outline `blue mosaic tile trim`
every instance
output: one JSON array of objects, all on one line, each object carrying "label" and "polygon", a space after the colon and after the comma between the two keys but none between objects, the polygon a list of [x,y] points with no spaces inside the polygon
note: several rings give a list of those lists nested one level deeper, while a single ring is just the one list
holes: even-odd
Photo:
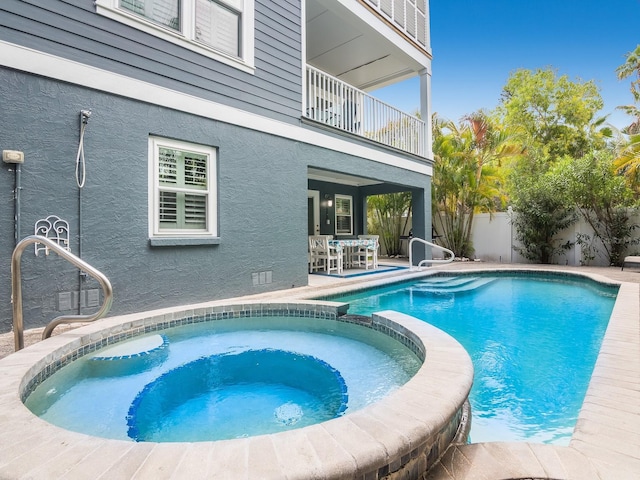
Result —
[{"label": "blue mosaic tile trim", "polygon": [[[281,350],[266,348],[264,349],[248,350],[238,353],[225,353],[202,357],[167,371],[146,385],[136,396],[130,406],[126,417],[128,430],[127,436],[137,442],[151,441],[158,424],[152,424],[150,429],[145,413],[152,412],[162,418],[169,406],[158,407],[157,400],[167,394],[166,389],[171,389],[183,384],[182,380],[188,377],[207,379],[203,382],[198,382],[195,392],[202,393],[210,389],[228,386],[224,381],[220,383],[220,371],[234,371],[242,377],[241,383],[256,381],[250,374],[242,373],[251,370],[246,365],[262,365],[277,379],[278,372],[273,370],[273,359],[277,358],[279,362],[306,362],[305,368],[314,368],[316,372],[313,376],[324,388],[315,383],[314,388],[303,386],[305,380],[301,376],[297,377],[298,384],[287,383],[291,386],[317,394],[322,389],[323,401],[327,413],[333,414],[333,419],[343,415],[347,408],[349,397],[346,382],[338,370],[323,360],[313,356]],[[202,375],[206,372],[216,372],[216,376]],[[210,440],[216,440],[213,431]],[[179,442],[188,440],[174,440]],[[150,401],[149,397],[156,398]]]},{"label": "blue mosaic tile trim", "polygon": [[136,358],[148,356],[166,348],[169,344],[168,338],[164,335],[160,335],[162,339],[162,343],[158,346],[151,349],[127,355],[111,356],[105,356],[95,357],[90,360],[92,361],[100,362],[103,361],[116,361]]},{"label": "blue mosaic tile trim", "polygon": [[377,331],[382,333],[398,341],[414,353],[421,362],[424,363],[426,357],[426,353],[423,345],[407,335],[392,328],[388,325],[373,323],[372,328]]},{"label": "blue mosaic tile trim", "polygon": [[532,270],[515,270],[506,268],[502,269],[479,271],[447,272],[426,273],[422,276],[415,277],[409,280],[403,279],[399,279],[395,281],[391,280],[383,285],[372,286],[357,288],[348,291],[335,294],[319,296],[310,298],[310,300],[329,301],[340,301],[356,294],[361,294],[369,292],[376,293],[392,286],[398,288],[411,285],[426,278],[459,277],[465,276],[486,277],[523,277],[534,278],[542,280],[565,281],[569,283],[579,283],[585,286],[590,286],[606,293],[617,294],[620,284],[615,282],[604,282],[580,275],[576,273],[555,271],[551,270],[540,271]]},{"label": "blue mosaic tile trim", "polygon": [[[102,339],[80,347],[72,352],[63,355],[43,368],[29,380],[20,393],[21,400],[24,402],[40,383],[71,362],[81,357],[122,341],[132,339],[143,334],[156,332],[183,325],[194,324],[226,319],[253,317],[268,317],[272,316],[310,318],[337,320],[340,307],[306,304],[292,304],[287,307],[280,304],[276,307],[270,304],[253,304],[251,305],[233,305],[217,307],[212,307],[212,311],[198,315],[190,315],[170,320],[161,321],[147,325],[138,325],[124,332],[109,335]],[[145,319],[133,323],[144,323]],[[205,308],[195,310],[209,310]]]},{"label": "blue mosaic tile trim", "polygon": [[46,366],[32,378],[28,382],[20,395],[23,402],[35,389],[43,381],[69,363],[81,357],[125,340],[129,340],[141,335],[162,331],[167,329],[184,325],[211,322],[224,319],[255,317],[291,317],[325,319],[343,321],[347,323],[354,323],[380,332],[400,342],[412,351],[420,361],[424,362],[425,354],[424,347],[404,334],[388,326],[373,322],[370,317],[337,315],[337,309],[321,305],[308,305],[292,306],[288,308],[270,308],[268,303],[248,306],[231,306],[219,307],[221,311],[215,311],[199,315],[192,315],[145,325],[135,326],[125,332],[110,335],[102,339],[83,346],[67,354],[62,356]]},{"label": "blue mosaic tile trim", "polygon": [[[398,341],[414,353],[421,362],[424,363],[426,353],[423,345],[414,338],[410,337],[389,325],[374,321],[372,317],[361,315],[348,315],[339,316],[337,320],[342,322],[356,324],[377,331],[390,337]],[[392,323],[395,326],[400,327],[398,324]]]},{"label": "blue mosaic tile trim", "polygon": [[426,459],[427,472],[441,457],[452,442],[462,420],[462,408],[460,408],[438,432],[426,442],[416,447],[409,453],[404,453],[401,457],[393,459],[391,462],[378,468],[374,471],[365,473],[364,478],[383,478],[391,473],[396,472],[402,469],[410,469],[410,462],[417,462],[421,456]]}]

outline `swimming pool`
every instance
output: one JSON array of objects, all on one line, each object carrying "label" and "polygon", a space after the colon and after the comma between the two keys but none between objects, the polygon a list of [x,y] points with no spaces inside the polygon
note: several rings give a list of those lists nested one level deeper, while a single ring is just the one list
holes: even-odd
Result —
[{"label": "swimming pool", "polygon": [[349,312],[366,315],[379,310],[397,310],[421,319],[447,332],[459,341],[471,355],[475,369],[474,384],[470,397],[473,417],[470,438],[472,442],[493,441],[530,441],[568,446],[615,301],[617,286],[610,286],[568,275],[542,274],[486,274],[432,275],[416,282],[399,284],[335,297],[350,304]]}]

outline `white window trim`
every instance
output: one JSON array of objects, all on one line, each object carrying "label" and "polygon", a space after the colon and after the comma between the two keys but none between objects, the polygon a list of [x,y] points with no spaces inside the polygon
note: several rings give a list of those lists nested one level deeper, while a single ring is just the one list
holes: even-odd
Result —
[{"label": "white window trim", "polygon": [[[240,45],[240,58],[234,57],[196,41],[190,35],[191,26],[187,27],[188,32],[179,32],[160,25],[119,7],[119,0],[95,0],[96,9],[97,13],[180,46],[244,71],[251,74],[255,74],[254,41],[254,33],[255,15],[254,0],[243,0],[242,19]],[[192,15],[194,5],[192,0],[181,0],[184,5],[181,12],[183,17]]]},{"label": "white window trim", "polygon": [[[148,213],[149,223],[149,239],[213,239],[218,237],[217,193],[218,188],[217,177],[217,155],[216,148],[159,137],[150,136],[148,145],[149,185],[149,209]],[[207,231],[200,230],[178,229],[160,231],[159,204],[159,169],[158,154],[160,146],[207,155],[208,159],[207,166]]]},{"label": "white window trim", "polygon": [[[336,230],[336,235],[353,235],[353,218],[354,214],[353,209],[354,208],[353,201],[353,197],[348,195],[344,195],[336,194],[335,197],[335,206],[336,204],[335,212],[335,216],[334,223]],[[337,220],[339,216],[346,216],[343,214],[339,214],[337,207],[338,199],[348,200],[350,203],[350,216],[349,214],[350,222],[350,227],[349,232],[337,232],[338,224],[338,220]]]}]

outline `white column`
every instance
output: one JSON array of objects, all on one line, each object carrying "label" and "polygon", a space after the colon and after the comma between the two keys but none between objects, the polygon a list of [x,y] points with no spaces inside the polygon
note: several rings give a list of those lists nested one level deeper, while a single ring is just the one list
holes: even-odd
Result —
[{"label": "white column", "polygon": [[432,145],[432,134],[431,101],[431,75],[430,66],[420,71],[420,114],[422,119],[426,125],[426,157],[433,160]]}]

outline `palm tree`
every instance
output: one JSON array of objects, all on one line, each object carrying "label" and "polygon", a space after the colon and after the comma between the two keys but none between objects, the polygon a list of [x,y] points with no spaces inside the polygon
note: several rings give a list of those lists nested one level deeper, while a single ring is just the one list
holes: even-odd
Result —
[{"label": "palm tree", "polygon": [[[632,51],[627,54],[625,63],[619,66],[616,70],[618,79],[622,80],[635,75],[636,79],[631,82],[630,88],[635,104],[640,103],[640,44]],[[640,110],[637,105],[628,105],[619,107],[629,115],[636,118],[632,124],[625,128],[625,133],[632,135],[635,134],[640,134]]]},{"label": "palm tree", "polygon": [[630,105],[618,107],[636,119],[622,131],[629,135],[629,141],[620,148],[614,164],[617,173],[622,174],[626,177],[628,183],[636,192],[636,194],[640,194],[640,109],[637,104],[640,104],[640,45],[638,45],[633,52],[628,52],[625,63],[618,67],[616,71],[619,79],[624,79],[633,76],[637,78],[631,82],[630,89],[633,97],[635,105]]},{"label": "palm tree", "polygon": [[378,234],[381,242],[389,256],[399,255],[401,251],[401,243],[400,238],[406,230],[409,219],[411,216],[411,208],[412,196],[411,192],[400,192],[398,193],[374,195],[367,198],[368,221],[368,231],[374,234]]},{"label": "palm tree", "polygon": [[617,156],[614,162],[616,173],[623,175],[626,179],[629,186],[635,191],[637,196],[640,196],[640,133],[629,136],[628,142],[619,149]]},{"label": "palm tree", "polygon": [[434,121],[434,152],[435,160],[433,182],[434,221],[436,228],[442,235],[444,246],[452,250],[457,256],[468,257],[473,256],[473,247],[470,240],[475,212],[494,212],[503,199],[500,187],[502,181],[499,168],[503,159],[519,154],[522,150],[514,140],[514,136],[495,124],[486,113],[480,111],[463,118],[458,127],[452,122]]}]

